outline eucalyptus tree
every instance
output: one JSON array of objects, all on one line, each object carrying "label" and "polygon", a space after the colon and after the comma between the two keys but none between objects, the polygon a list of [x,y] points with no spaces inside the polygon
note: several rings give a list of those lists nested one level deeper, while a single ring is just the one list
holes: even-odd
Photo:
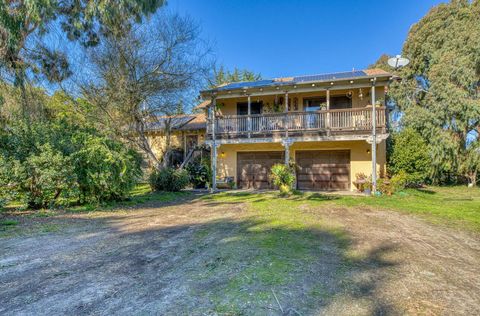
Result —
[{"label": "eucalyptus tree", "polygon": [[0,69],[3,80],[8,79],[21,89],[23,113],[27,115],[27,97],[25,87],[29,72],[34,73],[43,73],[47,81],[59,83],[72,74],[65,53],[54,49],[42,39],[52,30],[59,30],[65,34],[68,40],[78,42],[85,47],[97,46],[101,37],[107,35],[120,24],[128,27],[136,22],[140,22],[144,16],[154,13],[160,6],[164,5],[165,0],[6,0],[2,0],[0,4]]},{"label": "eucalyptus tree", "polygon": [[398,71],[402,80],[393,84],[390,94],[403,113],[402,124],[413,128],[419,132],[428,143],[432,160],[433,176],[437,179],[443,174],[453,174],[467,178],[471,187],[477,182],[477,175],[480,169],[480,1],[454,0],[447,4],[441,4],[433,8],[430,12],[411,28],[403,48],[403,55],[412,61],[408,66]]}]

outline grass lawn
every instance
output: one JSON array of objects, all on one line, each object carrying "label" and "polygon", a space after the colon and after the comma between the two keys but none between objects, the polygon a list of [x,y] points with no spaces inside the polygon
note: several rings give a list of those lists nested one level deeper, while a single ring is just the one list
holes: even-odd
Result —
[{"label": "grass lawn", "polygon": [[376,209],[383,209],[394,210],[419,215],[431,221],[460,227],[465,226],[469,228],[480,232],[480,188],[468,188],[464,186],[453,186],[451,187],[430,187],[423,189],[408,189],[392,196],[370,197],[366,198],[362,197],[343,197],[334,200],[334,204],[352,207],[372,207]]}]

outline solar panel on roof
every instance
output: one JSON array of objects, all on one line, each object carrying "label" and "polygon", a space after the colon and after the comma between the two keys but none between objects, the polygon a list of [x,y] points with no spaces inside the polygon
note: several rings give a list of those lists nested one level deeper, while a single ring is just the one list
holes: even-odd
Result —
[{"label": "solar panel on roof", "polygon": [[300,76],[294,77],[293,80],[283,81],[267,80],[263,80],[248,82],[241,82],[231,83],[221,87],[217,87],[217,91],[221,91],[241,89],[246,89],[258,87],[276,86],[289,85],[299,83],[317,81],[322,81],[335,80],[368,76],[367,72],[361,71],[352,71],[350,72],[339,72],[335,73],[323,74]]},{"label": "solar panel on roof", "polygon": [[294,77],[294,81],[298,83],[304,82],[315,81],[322,81],[339,79],[350,78],[358,77],[362,77],[368,75],[363,71],[354,71],[350,72],[343,72],[326,74],[312,75]]}]

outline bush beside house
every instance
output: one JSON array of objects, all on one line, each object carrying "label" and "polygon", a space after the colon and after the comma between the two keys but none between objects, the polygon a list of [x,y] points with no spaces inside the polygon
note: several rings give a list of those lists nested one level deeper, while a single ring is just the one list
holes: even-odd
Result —
[{"label": "bush beside house", "polygon": [[295,180],[295,176],[293,168],[284,164],[274,164],[271,169],[271,179],[274,185],[279,188],[281,194],[286,195],[290,193],[292,189],[292,186]]},{"label": "bush beside house", "polygon": [[404,179],[406,186],[417,186],[423,184],[429,180],[431,164],[431,158],[429,155],[429,148],[422,136],[414,130],[410,128],[406,128],[399,132],[392,135],[392,149],[389,158],[388,172],[393,176],[400,174]]},{"label": "bush beside house", "polygon": [[50,207],[75,203],[95,203],[126,198],[141,176],[140,164],[141,160],[140,155],[122,143],[111,139],[92,128],[82,127],[62,120],[51,122],[37,122],[29,124],[23,122],[11,125],[0,134],[0,199],[3,203],[13,200],[17,200],[34,209]]},{"label": "bush beside house", "polygon": [[190,182],[190,177],[186,169],[175,169],[170,167],[166,167],[158,170],[154,170],[150,175],[149,180],[150,186],[153,191],[163,191],[176,192],[181,190],[185,188]]}]

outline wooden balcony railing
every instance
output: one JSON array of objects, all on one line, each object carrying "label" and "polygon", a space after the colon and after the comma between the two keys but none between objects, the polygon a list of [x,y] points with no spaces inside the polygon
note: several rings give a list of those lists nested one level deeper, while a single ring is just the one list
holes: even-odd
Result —
[{"label": "wooden balcony railing", "polygon": [[[299,112],[277,113],[253,115],[243,115],[221,116],[215,118],[215,133],[220,136],[226,134],[230,135],[235,134],[261,134],[279,132],[288,130],[293,132],[300,131],[362,131],[367,132],[372,129],[372,107],[358,108],[310,112]],[[376,124],[377,128],[384,129],[386,125],[386,113],[384,107],[376,107]],[[210,121],[207,125],[207,133],[212,134],[212,125]]]}]

